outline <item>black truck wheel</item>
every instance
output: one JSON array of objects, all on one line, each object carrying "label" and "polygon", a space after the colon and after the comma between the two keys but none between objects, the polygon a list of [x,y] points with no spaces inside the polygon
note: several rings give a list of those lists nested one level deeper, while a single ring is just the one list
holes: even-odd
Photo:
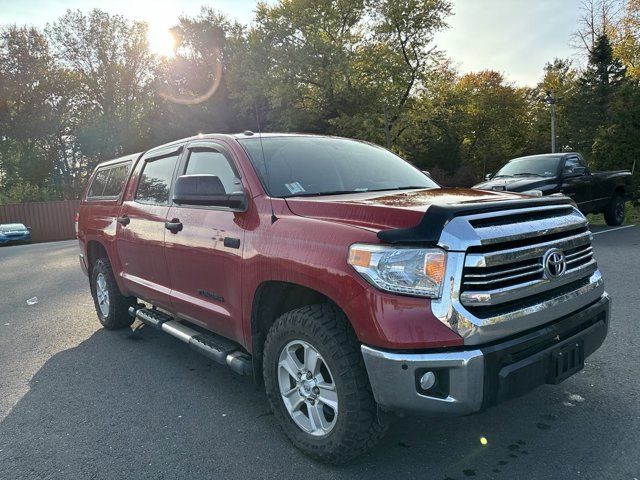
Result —
[{"label": "black truck wheel", "polygon": [[94,262],[91,272],[91,290],[96,310],[100,323],[107,329],[113,330],[130,326],[134,319],[129,315],[128,311],[129,307],[135,304],[136,298],[122,295],[116,283],[110,263],[107,258],[99,258]]},{"label": "black truck wheel", "polygon": [[377,418],[377,406],[373,397],[358,342],[343,313],[336,307],[330,304],[317,304],[296,309],[279,317],[269,331],[264,348],[263,371],[267,395],[272,409],[283,431],[296,447],[316,460],[336,464],[345,462],[371,449],[385,433],[386,427],[379,424]]},{"label": "black truck wheel", "polygon": [[625,202],[623,198],[617,195],[613,197],[610,203],[606,208],[604,212],[604,217],[607,225],[612,226],[617,226],[621,225],[624,221],[625,213]]}]

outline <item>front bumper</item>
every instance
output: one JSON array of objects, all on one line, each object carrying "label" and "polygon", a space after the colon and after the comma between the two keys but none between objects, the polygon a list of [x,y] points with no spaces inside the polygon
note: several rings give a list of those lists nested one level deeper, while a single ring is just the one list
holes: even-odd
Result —
[{"label": "front bumper", "polygon": [[[547,383],[556,383],[551,374],[554,354],[568,345],[579,344],[585,359],[600,347],[607,334],[610,311],[610,298],[605,292],[596,302],[539,329],[474,349],[447,350],[431,353],[412,353],[384,351],[363,345],[362,351],[374,397],[382,409],[432,415],[464,415],[479,411],[503,400],[523,394],[540,385]],[[420,385],[420,377],[427,372],[433,372],[436,377],[436,385],[425,392]]]},{"label": "front bumper", "polygon": [[23,243],[29,243],[33,240],[32,239],[30,234],[26,235],[16,236],[4,236],[0,237],[0,245],[5,245]]}]

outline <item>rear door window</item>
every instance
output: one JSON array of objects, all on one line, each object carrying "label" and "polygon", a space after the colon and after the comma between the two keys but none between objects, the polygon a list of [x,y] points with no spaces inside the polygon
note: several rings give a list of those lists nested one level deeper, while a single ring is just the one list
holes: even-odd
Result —
[{"label": "rear door window", "polygon": [[109,171],[105,169],[102,169],[97,172],[91,185],[88,191],[87,198],[97,198],[102,197],[104,189],[108,179],[109,175]]},{"label": "rear door window", "polygon": [[111,199],[119,197],[123,189],[127,179],[131,165],[131,161],[130,162],[100,168],[96,174],[87,194],[87,199]]},{"label": "rear door window", "polygon": [[107,181],[103,192],[103,196],[110,197],[118,197],[123,189],[129,174],[131,163],[127,162],[113,167],[109,169],[109,177]]},{"label": "rear door window", "polygon": [[142,171],[135,198],[140,203],[163,205],[168,205],[170,200],[170,192],[172,180],[179,154],[155,159],[150,159],[146,161]]}]

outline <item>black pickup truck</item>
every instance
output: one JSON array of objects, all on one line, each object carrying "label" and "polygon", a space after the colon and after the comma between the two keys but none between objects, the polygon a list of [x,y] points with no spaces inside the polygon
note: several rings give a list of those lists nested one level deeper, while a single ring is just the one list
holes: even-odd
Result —
[{"label": "black pickup truck", "polygon": [[519,192],[540,195],[563,194],[572,198],[583,213],[603,213],[607,224],[613,226],[622,224],[625,216],[625,202],[631,198],[631,172],[627,170],[596,172],[592,172],[583,158],[579,153],[570,152],[566,153],[534,155],[512,159],[494,174],[488,174],[483,182],[474,186],[475,189]]}]

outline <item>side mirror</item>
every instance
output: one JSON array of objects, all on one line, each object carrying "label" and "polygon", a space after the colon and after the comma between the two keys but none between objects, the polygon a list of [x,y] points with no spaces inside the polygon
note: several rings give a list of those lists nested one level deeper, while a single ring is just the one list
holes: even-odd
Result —
[{"label": "side mirror", "polygon": [[173,202],[179,205],[187,205],[210,206],[226,207],[235,210],[242,211],[246,211],[247,199],[246,195],[243,191],[227,193],[224,187],[218,176],[205,174],[199,174],[197,175],[184,175],[177,178],[174,189],[173,198]]},{"label": "side mirror", "polygon": [[493,173],[487,173],[484,178],[486,180],[484,181],[489,181],[493,177]]},{"label": "side mirror", "polygon": [[28,226],[26,226],[26,229],[29,231],[33,230],[32,229],[32,227]]},{"label": "side mirror", "polygon": [[587,168],[585,167],[574,167],[571,171],[565,172],[564,176],[567,177],[573,177],[584,176],[587,172]]}]

